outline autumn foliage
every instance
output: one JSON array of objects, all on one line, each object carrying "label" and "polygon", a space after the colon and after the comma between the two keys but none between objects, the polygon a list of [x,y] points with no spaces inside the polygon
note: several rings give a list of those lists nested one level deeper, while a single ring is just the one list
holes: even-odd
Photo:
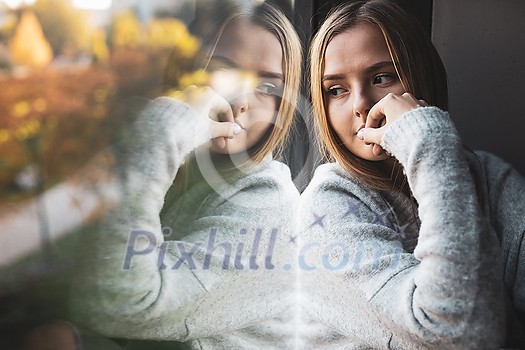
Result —
[{"label": "autumn foliage", "polygon": [[108,70],[90,69],[67,71],[48,70],[36,71],[24,78],[3,77],[0,82],[10,89],[0,89],[0,154],[2,155],[0,165],[0,188],[7,192],[1,195],[8,195],[18,192],[14,180],[17,174],[30,164],[38,164],[47,178],[56,181],[71,174],[99,149],[107,144],[111,136],[109,109],[116,93],[116,76]]},{"label": "autumn foliage", "polygon": [[[189,74],[200,45],[199,41],[189,33],[183,22],[173,18],[153,19],[146,23],[141,23],[132,12],[125,12],[117,16],[107,33],[100,29],[92,31],[91,64],[78,64],[73,61],[65,66],[51,64],[52,50],[46,39],[34,13],[27,11],[21,17],[15,34],[10,41],[10,50],[15,66],[33,67],[21,74],[0,74],[0,160],[0,197],[8,201],[15,201],[32,195],[17,182],[17,177],[27,169],[38,169],[41,183],[41,190],[63,181],[78,171],[98,152],[108,147],[118,139],[119,132],[130,124],[133,113],[131,100],[136,96],[153,98],[166,92],[166,87],[179,88],[191,83],[196,74]],[[43,6],[59,0],[38,1],[37,14],[50,12],[49,8]],[[48,18],[44,17],[48,33],[52,33]],[[58,37],[53,41],[59,43]]]},{"label": "autumn foliage", "polygon": [[15,64],[24,66],[39,67],[43,67],[49,64],[53,56],[51,46],[44,36],[41,25],[33,12],[24,12],[21,17],[21,19],[14,36],[10,42],[9,46],[12,59]]}]

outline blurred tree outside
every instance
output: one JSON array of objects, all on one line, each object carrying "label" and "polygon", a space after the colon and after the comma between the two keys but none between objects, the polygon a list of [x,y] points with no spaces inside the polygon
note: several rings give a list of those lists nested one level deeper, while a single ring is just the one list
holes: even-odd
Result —
[{"label": "blurred tree outside", "polygon": [[35,72],[23,78],[8,77],[0,78],[0,84],[9,86],[9,89],[0,89],[0,138],[0,186],[2,199],[21,195],[19,187],[15,181],[18,175],[31,164],[38,165],[48,186],[58,182],[73,174],[86,163],[91,157],[110,143],[122,122],[109,117],[117,89],[114,73],[107,69],[86,68],[73,71],[44,70]]},{"label": "blurred tree outside", "polygon": [[3,14],[3,20],[0,24],[0,42],[8,42],[10,37],[12,37],[16,29],[16,27],[19,21],[18,22],[18,17],[15,13],[11,12],[7,12]]},{"label": "blurred tree outside", "polygon": [[137,95],[136,86],[149,87],[151,92],[157,95],[165,92],[166,87],[179,87],[179,82],[182,76],[195,69],[195,59],[200,48],[200,41],[188,31],[187,26],[179,19],[167,17],[157,18],[142,24],[132,11],[127,11],[115,17],[114,21],[110,28],[111,32],[111,65],[115,70],[122,81],[121,87],[125,87],[124,95]]},{"label": "blurred tree outside", "polygon": [[[47,39],[55,57],[66,54],[72,56],[87,53],[91,55],[93,64],[81,65],[72,60],[72,64],[62,65],[53,62],[44,68],[28,70],[25,75],[11,74],[9,70],[0,70],[0,209],[26,203],[22,202],[59,183],[70,180],[83,171],[92,158],[118,141],[121,134],[132,122],[141,106],[134,97],[154,98],[167,93],[166,88],[182,89],[192,84],[206,84],[207,74],[201,70],[196,70],[195,59],[200,49],[200,41],[191,34],[182,20],[169,16],[154,18],[147,22],[141,22],[131,10],[114,17],[112,23],[107,27],[95,29],[87,23],[85,14],[74,8],[65,0],[37,0],[36,4],[23,8],[32,11],[41,25],[41,38]],[[49,313],[49,309],[55,310],[60,293],[42,288],[47,294],[51,294],[51,301],[46,297],[36,303],[32,294],[35,284],[28,284],[23,298],[0,303],[4,318],[0,318],[0,333],[7,328],[16,331],[32,325],[35,317],[34,306],[40,307],[43,320]],[[18,22],[13,20],[0,27],[0,45],[15,39],[15,30]],[[28,191],[34,181],[41,181],[38,191]],[[23,262],[14,275],[10,268],[6,273],[13,276],[27,268]],[[34,276],[19,280],[44,279],[39,270]],[[14,11],[11,19],[22,18],[21,11]],[[16,348],[12,346],[4,346],[0,338],[0,348]]]},{"label": "blurred tree outside", "polygon": [[[35,166],[44,178],[45,188],[64,180],[73,174],[97,152],[112,144],[118,137],[119,129],[125,128],[131,121],[129,106],[133,96],[151,98],[167,93],[166,87],[182,89],[191,84],[205,83],[206,73],[194,70],[194,60],[199,51],[200,42],[188,30],[183,21],[172,17],[155,18],[142,24],[131,10],[115,16],[112,24],[107,28],[93,29],[88,26],[80,31],[89,31],[91,39],[89,51],[94,64],[88,67],[71,65],[64,67],[52,65],[41,71],[33,71],[25,77],[0,75],[0,84],[10,89],[0,89],[0,173],[1,196],[6,199],[17,201],[32,194],[23,191],[17,179]],[[44,7],[55,6],[56,0],[38,0],[34,6],[41,9],[34,14],[53,13],[51,9]],[[72,23],[59,18],[65,13],[76,14],[59,9],[57,21],[61,23]],[[56,36],[54,40],[58,51],[64,51],[59,41]],[[32,35],[33,40],[37,37],[45,35]]]},{"label": "blurred tree outside", "polygon": [[189,32],[185,24],[179,20],[171,18],[164,18],[150,21],[147,27],[147,45],[156,48],[168,48],[177,49],[183,57],[190,58],[194,57],[199,48],[199,43],[198,39],[192,36]]},{"label": "blurred tree outside", "polygon": [[91,45],[91,50],[93,58],[93,62],[99,64],[104,64],[108,62],[110,54],[109,48],[107,44],[106,36],[105,31],[101,29],[98,29],[93,33]]},{"label": "blurred tree outside", "polygon": [[111,29],[111,46],[115,48],[136,48],[140,46],[141,42],[141,23],[135,14],[130,9],[117,15],[114,20]]},{"label": "blurred tree outside", "polygon": [[7,71],[11,69],[12,65],[11,59],[8,47],[1,42],[0,43],[0,72],[3,70]]},{"label": "blurred tree outside", "polygon": [[40,21],[44,34],[49,41],[55,55],[74,53],[81,51],[88,50],[90,43],[90,34],[91,30],[85,13],[75,8],[71,5],[71,1],[57,0],[37,0],[34,5],[29,7],[36,15]]},{"label": "blurred tree outside", "polygon": [[13,38],[12,39],[9,44],[11,58],[15,64],[23,66],[38,67],[43,67],[49,64],[53,56],[50,44],[46,39],[43,33],[38,19],[32,11],[25,11],[22,15]]}]

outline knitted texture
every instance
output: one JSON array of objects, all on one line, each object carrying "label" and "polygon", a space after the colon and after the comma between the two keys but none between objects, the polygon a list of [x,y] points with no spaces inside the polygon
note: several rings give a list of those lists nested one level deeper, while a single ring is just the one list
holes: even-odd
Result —
[{"label": "knitted texture", "polygon": [[[381,146],[398,159],[403,166],[414,198],[414,211],[410,198],[401,193],[377,191],[363,185],[335,163],[318,166],[311,182],[301,196],[297,225],[301,236],[301,256],[304,264],[300,278],[302,348],[352,349],[356,348],[399,349],[496,349],[504,344],[506,327],[503,273],[514,289],[516,309],[523,297],[523,267],[517,274],[503,269],[502,256],[507,257],[507,265],[524,266],[523,255],[518,252],[525,227],[525,184],[522,178],[505,163],[491,155],[480,153],[477,157],[465,150],[456,130],[447,113],[433,107],[422,107],[410,111],[394,122],[383,138]],[[501,250],[501,241],[508,246]]]},{"label": "knitted texture", "polygon": [[185,192],[199,194],[200,202],[181,219],[170,211],[178,206],[179,198],[172,199],[166,206],[162,220],[159,214],[165,204],[164,199],[180,167],[192,152],[211,139],[207,122],[186,105],[174,99],[160,98],[149,103],[136,121],[126,146],[125,157],[117,161],[118,181],[121,187],[121,199],[116,209],[105,215],[96,232],[85,238],[78,279],[74,284],[71,302],[73,313],[80,324],[102,335],[114,338],[188,341],[197,349],[270,348],[292,347],[294,328],[289,309],[292,296],[292,274],[282,268],[282,259],[289,254],[290,217],[299,195],[291,179],[289,170],[284,164],[269,160],[240,174],[234,182],[218,181],[212,186],[197,182]]}]

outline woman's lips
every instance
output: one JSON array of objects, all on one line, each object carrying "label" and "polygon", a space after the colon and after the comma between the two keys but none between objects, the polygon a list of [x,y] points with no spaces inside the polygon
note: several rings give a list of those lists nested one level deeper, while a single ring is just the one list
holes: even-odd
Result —
[{"label": "woman's lips", "polygon": [[356,134],[358,134],[361,129],[365,128],[365,124],[363,124],[357,129]]},{"label": "woman's lips", "polygon": [[240,129],[246,130],[246,128],[243,124],[242,122],[237,119],[234,119],[234,122],[242,128]]}]

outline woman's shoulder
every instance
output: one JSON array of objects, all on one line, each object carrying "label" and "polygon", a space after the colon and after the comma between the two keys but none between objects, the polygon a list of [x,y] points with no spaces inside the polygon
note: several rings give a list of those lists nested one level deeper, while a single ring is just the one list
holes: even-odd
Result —
[{"label": "woman's shoulder", "polygon": [[510,189],[516,194],[525,192],[525,179],[512,165],[500,157],[491,153],[484,151],[471,151],[466,153],[467,160],[469,164],[469,167],[475,181],[482,186],[486,186],[491,197],[500,197],[503,192]]},{"label": "woman's shoulder", "polygon": [[306,195],[316,193],[341,192],[359,193],[364,192],[362,193],[376,192],[358,181],[356,177],[354,177],[343,169],[340,164],[335,162],[333,163],[326,163],[318,166],[315,171],[313,177],[303,193]]},{"label": "woman's shoulder", "polygon": [[488,196],[487,198],[490,202],[491,212],[499,208],[500,215],[506,216],[513,212],[519,211],[518,217],[525,215],[525,178],[510,164],[498,156],[484,151],[476,151],[474,152],[467,152],[467,157],[474,180],[478,183],[478,188],[482,188]]},{"label": "woman's shoulder", "polygon": [[268,160],[245,171],[244,172],[237,182],[237,186],[242,188],[246,187],[255,188],[266,188],[270,189],[285,188],[296,188],[292,180],[291,172],[288,166],[280,161],[272,160]]},{"label": "woman's shoulder", "polygon": [[384,201],[380,192],[369,187],[361,183],[357,179],[347,172],[337,163],[327,163],[317,167],[311,181],[301,195],[302,206],[312,206],[316,207],[323,206],[328,206],[333,208],[337,206],[345,207],[353,203],[352,205],[364,205],[368,207],[375,207]]},{"label": "woman's shoulder", "polygon": [[515,175],[521,176],[513,166],[502,158],[496,155],[485,151],[477,150],[472,152],[467,153],[467,158],[470,164],[477,164],[477,167],[472,167],[473,169],[477,169],[477,171],[483,171],[486,175],[489,181],[493,181],[498,179],[511,173],[515,173]]},{"label": "woman's shoulder", "polygon": [[227,202],[249,207],[260,208],[279,207],[285,204],[297,201],[299,197],[299,193],[292,179],[290,170],[287,165],[275,160],[268,160],[249,169],[245,169],[234,181],[228,180],[221,185],[216,183],[212,186],[217,194],[215,199],[223,204]]}]

